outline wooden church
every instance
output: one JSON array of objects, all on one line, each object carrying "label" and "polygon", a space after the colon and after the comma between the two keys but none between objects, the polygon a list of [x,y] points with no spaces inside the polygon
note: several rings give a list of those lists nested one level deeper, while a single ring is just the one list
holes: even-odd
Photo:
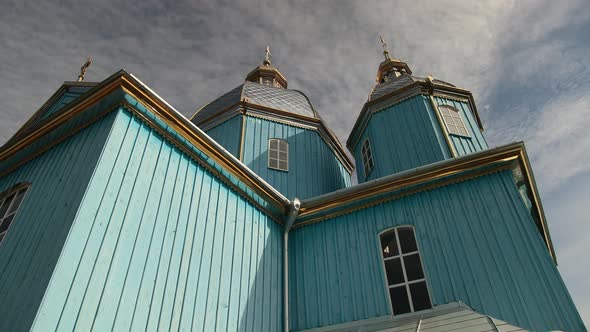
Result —
[{"label": "wooden church", "polygon": [[[524,143],[518,142],[490,149],[471,92],[439,79],[415,77],[407,63],[390,56],[386,49],[374,84],[346,143],[354,162],[303,92],[289,89],[286,77],[272,64],[268,51],[264,62],[247,75],[240,85],[206,105],[188,119],[129,72],[121,70],[99,83],[83,81],[85,66],[78,81],[65,83],[0,149],[0,323],[0,331],[470,331],[587,331],[558,271],[547,224]],[[351,184],[355,164],[358,184]]]}]

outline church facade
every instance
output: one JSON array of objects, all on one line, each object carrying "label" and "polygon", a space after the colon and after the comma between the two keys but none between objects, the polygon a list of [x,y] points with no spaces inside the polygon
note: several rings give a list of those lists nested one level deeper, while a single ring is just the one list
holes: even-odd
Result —
[{"label": "church facade", "polygon": [[[286,77],[267,58],[237,87],[199,109],[189,120],[134,76],[123,69],[101,82],[66,82],[0,150],[0,296],[0,331],[363,331],[587,331],[557,269],[557,261],[525,145],[521,141],[494,148],[488,147],[472,93],[440,79],[414,77],[409,66],[385,52],[375,83],[346,143],[354,163],[303,92],[289,89]],[[358,184],[351,183],[355,163]]]}]

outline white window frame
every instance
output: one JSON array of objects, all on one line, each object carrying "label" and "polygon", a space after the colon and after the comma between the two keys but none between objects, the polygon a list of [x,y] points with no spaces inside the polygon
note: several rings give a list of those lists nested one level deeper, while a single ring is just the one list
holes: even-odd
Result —
[{"label": "white window frame", "polygon": [[[382,268],[385,290],[386,288],[386,293],[393,316],[398,317],[402,317],[413,314],[416,312],[422,312],[430,310],[434,307],[432,299],[431,290],[427,280],[426,272],[420,250],[419,244],[417,240],[415,227],[411,225],[400,225],[395,227],[389,228],[382,231],[378,234],[378,246],[382,262]],[[403,286],[405,286],[411,311],[406,313],[394,315],[392,301],[389,291],[391,288]],[[424,282],[427,290],[430,303],[430,308],[419,310],[421,311],[415,311],[409,286],[420,282]],[[418,255],[424,277],[416,280],[408,281],[405,265],[403,257],[412,255],[417,253]],[[391,285],[389,285],[385,263],[386,261],[395,259],[399,258],[401,263],[403,274],[404,282]],[[402,253],[398,232],[398,229],[408,228],[412,229],[417,250],[407,253]],[[385,257],[383,253],[381,241],[381,236],[394,230],[399,253],[395,256]]]},{"label": "white window frame", "polygon": [[[10,224],[6,230],[0,234],[0,244],[1,244],[12,226],[15,219],[26,197],[30,184],[22,184],[14,187],[0,194],[0,208],[6,203],[7,199],[11,197],[8,207],[0,217],[0,226],[10,217],[12,217]],[[14,197],[15,199],[20,192],[24,192],[24,193],[20,201],[16,207],[14,207],[15,202]]]},{"label": "white window frame", "polygon": [[[468,129],[463,119],[460,111],[456,108],[452,106],[448,105],[438,105],[439,112],[449,134],[465,137],[471,137]],[[444,114],[443,110],[447,112],[449,114]],[[463,134],[461,131],[462,128],[465,132]]]},{"label": "white window frame", "polygon": [[[268,168],[282,171],[287,172],[289,171],[289,145],[287,141],[282,139],[276,138],[270,138],[268,141]],[[277,148],[275,149],[271,147],[271,142],[277,141]],[[276,152],[277,157],[272,157],[270,152]],[[285,163],[286,167],[281,167],[281,163]],[[270,164],[274,161],[276,162],[276,166]],[[282,154],[284,154],[284,158],[281,157]]]},{"label": "white window frame", "polygon": [[[361,146],[361,158],[363,163],[363,167],[364,175],[365,179],[369,176],[375,165],[374,161],[373,154],[370,142],[368,138],[365,138],[362,145]],[[369,166],[369,161],[371,162]]]}]

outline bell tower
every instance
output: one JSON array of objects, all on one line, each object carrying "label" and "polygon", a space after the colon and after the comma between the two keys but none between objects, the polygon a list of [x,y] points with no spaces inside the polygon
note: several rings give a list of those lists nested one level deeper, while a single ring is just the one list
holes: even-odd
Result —
[{"label": "bell tower", "polygon": [[487,149],[488,147],[482,133],[483,129],[471,92],[444,81],[428,76],[424,78],[414,76],[408,64],[391,56],[385,41],[381,38],[384,60],[378,67],[375,86],[369,94],[368,99],[364,105],[347,141],[347,146],[355,158],[358,179],[359,183],[440,161]]}]

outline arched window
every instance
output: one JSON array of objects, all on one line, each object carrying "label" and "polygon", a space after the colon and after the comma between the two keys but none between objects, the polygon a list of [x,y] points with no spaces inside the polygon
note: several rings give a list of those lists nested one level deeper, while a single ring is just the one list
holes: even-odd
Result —
[{"label": "arched window", "polygon": [[362,148],[361,146],[361,153],[362,157],[364,174],[365,178],[367,178],[374,166],[374,162],[373,160],[371,148],[368,138],[363,142]]},{"label": "arched window", "polygon": [[461,116],[460,112],[456,109],[450,106],[446,105],[441,105],[443,106],[439,106],[439,109],[444,121],[449,134],[451,134],[469,137],[469,133]]},{"label": "arched window", "polygon": [[0,244],[7,233],[11,224],[14,219],[23,200],[28,188],[28,184],[22,184],[24,185],[19,185],[3,193],[0,193]]},{"label": "arched window", "polygon": [[289,170],[288,160],[289,162],[289,146],[287,142],[283,140],[274,138],[269,140],[268,153],[268,167],[274,169],[285,171]]},{"label": "arched window", "polygon": [[390,229],[380,234],[381,249],[386,276],[388,290],[391,301],[393,314],[396,315],[428,309],[432,307],[421,260],[415,236],[413,227],[409,226],[402,226],[396,228]]}]

